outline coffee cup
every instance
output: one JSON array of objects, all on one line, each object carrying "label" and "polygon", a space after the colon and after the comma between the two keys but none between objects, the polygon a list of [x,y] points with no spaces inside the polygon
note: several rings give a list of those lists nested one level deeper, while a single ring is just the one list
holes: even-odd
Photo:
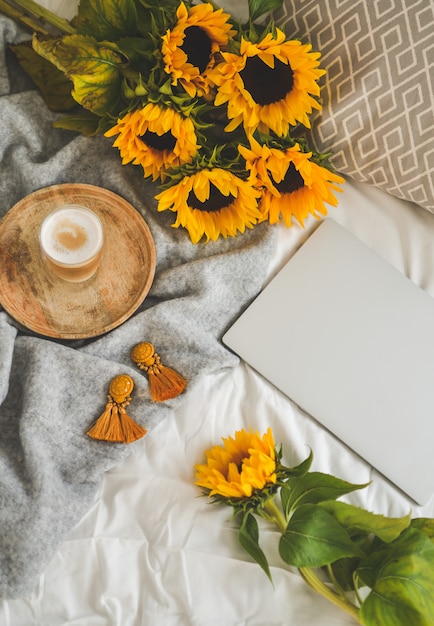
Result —
[{"label": "coffee cup", "polygon": [[101,220],[93,211],[80,205],[68,204],[58,208],[45,217],[42,223],[39,234],[39,240],[43,258],[47,267],[51,273],[65,281],[77,283],[89,280],[95,273],[100,263],[104,244],[104,232]]}]

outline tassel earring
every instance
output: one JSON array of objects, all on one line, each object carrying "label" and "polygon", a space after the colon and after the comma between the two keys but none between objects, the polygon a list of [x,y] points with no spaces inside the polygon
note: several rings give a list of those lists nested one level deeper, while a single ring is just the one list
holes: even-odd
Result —
[{"label": "tassel earring", "polygon": [[152,400],[156,402],[161,402],[166,400],[175,398],[183,392],[186,386],[187,382],[180,374],[171,368],[163,365],[160,358],[152,344],[147,342],[141,342],[134,347],[131,352],[131,358],[138,366],[142,370],[148,375],[150,389]]},{"label": "tassel earring", "polygon": [[131,396],[134,386],[134,382],[130,376],[124,374],[114,377],[109,385],[108,401],[105,410],[93,426],[87,433],[88,436],[94,439],[120,443],[130,443],[144,436],[148,431],[139,425],[131,418],[127,415],[125,408],[131,403]]}]

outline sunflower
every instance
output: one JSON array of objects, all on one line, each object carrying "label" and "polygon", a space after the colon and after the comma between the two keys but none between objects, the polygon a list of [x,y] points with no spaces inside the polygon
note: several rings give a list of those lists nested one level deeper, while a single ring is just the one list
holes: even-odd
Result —
[{"label": "sunflower", "polygon": [[230,15],[223,12],[223,9],[214,10],[212,4],[208,3],[199,4],[187,10],[185,4],[181,2],[177,10],[177,22],[172,30],[168,30],[162,38],[162,52],[165,65],[165,71],[172,76],[172,84],[177,85],[178,81],[190,96],[194,97],[197,93],[202,96],[209,93],[211,85],[208,79],[208,73],[215,63],[215,56],[228,42],[230,36],[235,33],[228,22]]},{"label": "sunflower", "polygon": [[156,196],[159,211],[170,210],[177,213],[177,218],[173,226],[177,227],[181,226],[187,229],[193,243],[198,243],[204,235],[207,241],[211,240],[216,241],[220,235],[225,238],[244,232],[246,228],[252,228],[261,216],[257,203],[260,194],[249,182],[242,179],[226,169],[219,167],[214,167],[209,169],[200,169],[190,175],[184,176],[181,181],[164,190]]},{"label": "sunflower", "polygon": [[246,160],[246,167],[250,172],[250,182],[263,189],[259,206],[262,216],[260,221],[267,220],[272,224],[277,223],[282,216],[286,226],[290,227],[292,215],[303,227],[305,219],[311,214],[317,218],[328,213],[324,203],[335,206],[339,203],[331,191],[342,191],[337,185],[344,182],[343,178],[312,160],[312,152],[303,152],[298,143],[285,149],[279,149],[260,144],[254,138],[250,137],[251,150],[244,146],[239,146],[239,151]]},{"label": "sunflower", "polygon": [[222,52],[224,61],[215,67],[210,77],[217,86],[216,105],[228,103],[227,114],[231,121],[225,129],[230,132],[243,123],[246,133],[252,133],[257,128],[264,133],[272,130],[279,136],[287,135],[290,125],[294,126],[299,122],[309,128],[310,124],[308,116],[315,109],[322,109],[317,99],[320,91],[317,81],[326,72],[319,68],[319,53],[311,52],[311,45],[304,45],[297,40],[286,40],[285,35],[280,29],[276,28],[276,34],[269,33],[257,45],[241,38],[240,54]]},{"label": "sunflower", "polygon": [[269,484],[275,484],[277,480],[275,450],[272,431],[270,427],[262,437],[256,432],[241,430],[236,432],[234,437],[222,438],[223,446],[215,446],[206,452],[207,463],[202,465],[196,465],[196,484],[208,490],[210,497],[217,495],[227,499],[251,497],[255,491],[264,489]]},{"label": "sunflower", "polygon": [[119,148],[123,164],[131,162],[135,165],[141,165],[144,170],[145,177],[152,176],[153,181],[166,178],[163,170],[190,162],[199,148],[194,125],[190,117],[185,117],[169,107],[158,104],[149,103],[143,108],[129,112],[123,117],[119,119],[116,125],[106,131],[105,136],[110,137],[118,135],[112,146]]}]

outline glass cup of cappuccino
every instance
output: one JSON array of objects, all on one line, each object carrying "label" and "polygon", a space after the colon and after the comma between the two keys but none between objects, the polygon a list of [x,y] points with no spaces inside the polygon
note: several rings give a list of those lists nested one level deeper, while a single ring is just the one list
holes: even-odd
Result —
[{"label": "glass cup of cappuccino", "polygon": [[76,283],[85,281],[92,277],[98,268],[102,254],[104,242],[104,232],[100,218],[90,209],[78,205],[68,204],[60,207],[52,212],[43,220],[39,234],[40,245],[45,263],[51,272],[63,280]]}]

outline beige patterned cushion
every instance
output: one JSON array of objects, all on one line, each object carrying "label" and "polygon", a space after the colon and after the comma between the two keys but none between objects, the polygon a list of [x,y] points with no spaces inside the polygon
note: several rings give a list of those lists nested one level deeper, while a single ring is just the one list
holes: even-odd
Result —
[{"label": "beige patterned cushion", "polygon": [[321,66],[328,71],[321,83],[322,113],[314,119],[312,141],[319,151],[334,151],[333,164],[342,174],[379,187],[393,195],[412,201],[434,212],[434,0],[284,0],[284,7],[277,17],[278,25],[285,21],[284,29],[287,36],[311,43],[314,50],[321,52]]}]

